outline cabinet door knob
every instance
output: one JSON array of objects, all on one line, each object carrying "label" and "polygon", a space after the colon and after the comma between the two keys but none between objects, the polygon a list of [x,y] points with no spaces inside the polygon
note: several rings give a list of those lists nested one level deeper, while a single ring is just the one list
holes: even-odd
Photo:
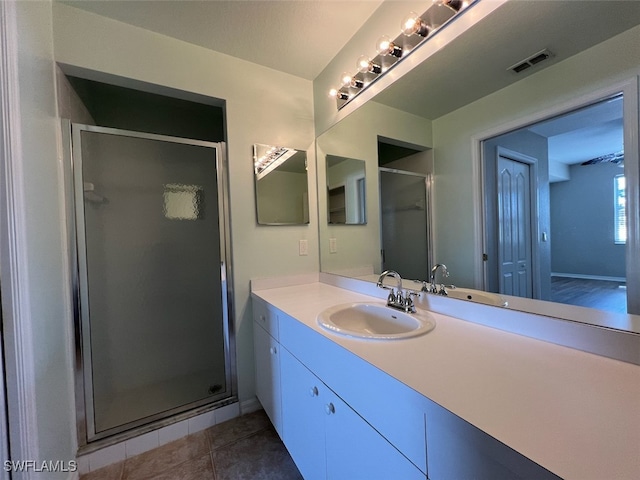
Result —
[{"label": "cabinet door knob", "polygon": [[265,319],[265,315],[260,315],[259,317],[262,322],[265,322],[266,318]]},{"label": "cabinet door knob", "polygon": [[325,411],[327,415],[330,415],[335,413],[335,406],[332,404],[334,403],[330,403],[325,406]]},{"label": "cabinet door knob", "polygon": [[270,353],[272,354],[276,354],[277,352],[276,347],[271,347],[270,349]]},{"label": "cabinet door knob", "polygon": [[317,387],[315,386],[311,388],[310,387],[309,392],[310,396],[313,397],[318,396],[319,392]]}]

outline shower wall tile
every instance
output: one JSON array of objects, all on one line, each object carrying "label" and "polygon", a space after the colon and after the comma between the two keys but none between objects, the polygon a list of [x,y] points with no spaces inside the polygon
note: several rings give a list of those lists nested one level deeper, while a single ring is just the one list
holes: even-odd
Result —
[{"label": "shower wall tile", "polygon": [[123,442],[102,449],[92,453],[89,456],[89,465],[91,472],[111,464],[125,460],[126,456],[125,443]]},{"label": "shower wall tile", "polygon": [[216,424],[215,411],[216,410],[212,410],[199,415],[188,419],[188,423],[189,435],[206,429]]},{"label": "shower wall tile", "polygon": [[188,425],[188,420],[184,420],[167,426],[162,428],[158,430],[159,438],[159,444],[164,445],[171,442],[187,436],[189,432]]},{"label": "shower wall tile", "polygon": [[219,424],[237,417],[240,416],[240,408],[239,403],[235,403],[216,409],[215,412],[215,423]]},{"label": "shower wall tile", "polygon": [[130,439],[125,442],[125,449],[127,458],[140,454],[158,447],[160,445],[159,440],[159,432],[156,430]]}]

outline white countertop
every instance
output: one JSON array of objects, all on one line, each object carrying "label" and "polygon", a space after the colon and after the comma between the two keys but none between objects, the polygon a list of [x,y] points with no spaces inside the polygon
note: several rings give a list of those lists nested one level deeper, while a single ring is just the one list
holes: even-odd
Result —
[{"label": "white countertop", "polygon": [[340,303],[383,300],[321,283],[299,285],[254,291],[254,294],[375,366],[564,479],[640,479],[640,366],[619,361],[434,313],[437,324],[433,331],[419,337],[393,341],[365,341],[329,333],[317,325],[316,316],[324,309]]}]

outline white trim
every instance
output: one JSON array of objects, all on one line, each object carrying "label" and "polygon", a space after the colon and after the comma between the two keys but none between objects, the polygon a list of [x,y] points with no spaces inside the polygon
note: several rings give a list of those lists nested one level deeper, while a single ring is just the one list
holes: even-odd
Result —
[{"label": "white trim", "polygon": [[[21,118],[18,76],[17,14],[15,2],[0,2],[0,113],[1,117],[0,142],[0,189],[3,193],[0,199],[0,269],[3,293],[2,298],[7,384],[7,396],[9,407],[9,435],[11,443],[11,455],[13,460],[39,459],[34,367],[33,358],[33,338],[31,326],[30,294],[26,245],[25,198],[22,153]],[[32,473],[19,474],[14,473],[14,478],[32,478]]]},{"label": "white trim", "polygon": [[262,409],[262,406],[256,396],[251,398],[251,399],[240,402],[240,414],[245,415]]},{"label": "white trim", "polygon": [[[473,175],[474,218],[482,220],[474,223],[474,272],[476,286],[485,284],[482,254],[486,251],[483,226],[485,219],[482,187],[484,180],[482,173],[482,142],[496,136],[510,132],[544,120],[588,106],[609,97],[622,93],[624,105],[624,137],[625,175],[628,179],[626,184],[631,187],[628,192],[629,211],[635,214],[629,216],[627,251],[627,281],[635,288],[640,287],[640,255],[633,255],[629,253],[640,251],[640,204],[638,192],[640,180],[640,158],[638,132],[639,119],[638,88],[638,76],[594,91],[565,102],[560,103],[524,117],[501,124],[471,136]],[[640,298],[635,299],[628,296],[628,310],[640,313]]]}]

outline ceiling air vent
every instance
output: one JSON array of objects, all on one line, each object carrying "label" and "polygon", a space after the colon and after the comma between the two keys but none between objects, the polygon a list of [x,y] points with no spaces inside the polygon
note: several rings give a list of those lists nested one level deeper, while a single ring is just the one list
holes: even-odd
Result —
[{"label": "ceiling air vent", "polygon": [[519,73],[547,59],[551,57],[552,55],[550,51],[546,49],[544,49],[511,66],[506,70],[511,70],[515,72],[515,73]]}]

